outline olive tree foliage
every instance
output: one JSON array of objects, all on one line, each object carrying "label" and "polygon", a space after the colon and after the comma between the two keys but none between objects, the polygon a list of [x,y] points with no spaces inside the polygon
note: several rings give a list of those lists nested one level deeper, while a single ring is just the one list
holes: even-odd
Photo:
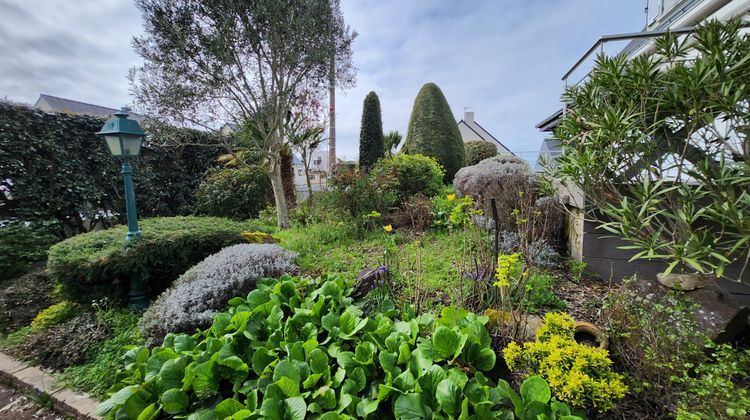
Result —
[{"label": "olive tree foliage", "polygon": [[552,178],[581,189],[591,205],[589,215],[601,223],[601,227],[629,242],[628,248],[637,251],[633,259],[664,260],[667,273],[674,271],[710,273],[736,280],[750,281],[750,136],[750,35],[742,33],[739,20],[723,24],[711,21],[689,36],[669,35],[656,41],[656,53],[628,60],[624,55],[608,58],[601,56],[588,82],[568,89],[563,99],[571,105],[556,130],[564,151],[549,174]]},{"label": "olive tree foliage", "polygon": [[[284,197],[280,165],[280,154],[284,144],[284,122],[296,97],[308,90],[323,90],[327,85],[331,60],[336,60],[338,84],[353,83],[354,75],[351,58],[351,43],[356,35],[344,22],[337,0],[268,0],[246,1],[212,0],[135,0],[144,20],[144,34],[133,41],[136,52],[143,58],[143,65],[131,72],[131,82],[139,107],[150,115],[157,115],[171,122],[217,130],[229,121],[241,127],[238,141],[233,137],[225,143],[231,154],[246,154],[232,161],[242,165],[258,165],[266,171],[273,187],[279,227],[288,227],[287,203]],[[261,159],[248,162],[250,154]]]}]

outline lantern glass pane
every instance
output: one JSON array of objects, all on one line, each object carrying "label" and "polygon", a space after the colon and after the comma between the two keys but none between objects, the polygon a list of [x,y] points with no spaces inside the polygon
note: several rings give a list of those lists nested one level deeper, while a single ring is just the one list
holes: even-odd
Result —
[{"label": "lantern glass pane", "polygon": [[135,157],[139,155],[142,141],[142,136],[124,135],[122,137],[123,152],[123,156]]},{"label": "lantern glass pane", "polygon": [[122,149],[119,135],[104,135],[107,146],[109,150],[113,156],[122,156]]}]

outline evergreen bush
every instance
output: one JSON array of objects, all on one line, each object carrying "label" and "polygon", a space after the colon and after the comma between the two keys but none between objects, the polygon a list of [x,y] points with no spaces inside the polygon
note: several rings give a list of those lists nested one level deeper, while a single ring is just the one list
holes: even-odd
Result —
[{"label": "evergreen bush", "polygon": [[381,159],[371,171],[371,179],[373,184],[377,184],[382,179],[395,180],[391,188],[396,193],[399,203],[418,194],[428,197],[436,195],[442,190],[444,173],[439,163],[434,158],[416,154],[408,155],[400,154],[390,158]]},{"label": "evergreen bush", "polygon": [[359,165],[361,170],[365,172],[369,171],[384,154],[384,137],[383,133],[381,109],[379,99],[375,92],[370,92],[364,100],[360,134],[359,155]]},{"label": "evergreen bush", "polygon": [[273,203],[273,192],[269,179],[262,169],[247,167],[246,168],[211,170],[205,177],[196,191],[196,202],[195,206],[197,214],[220,217],[224,217],[239,220],[256,218],[262,210]]},{"label": "evergreen bush", "polygon": [[452,181],[455,174],[465,163],[465,150],[463,141],[455,119],[448,103],[439,87],[433,83],[427,83],[421,88],[415,100],[409,122],[407,136],[403,148],[404,152],[408,154],[420,154],[435,158],[445,170],[444,182],[448,183]]},{"label": "evergreen bush", "polygon": [[243,242],[241,231],[266,229],[257,222],[239,222],[213,217],[179,216],[178,217],[145,219],[140,222],[142,236],[140,240],[128,242],[124,239],[128,227],[121,225],[105,230],[81,234],[54,245],[49,252],[48,268],[51,276],[62,284],[64,294],[73,300],[86,302],[94,297],[107,296],[119,298],[127,291],[129,279],[134,275],[143,276],[147,292],[154,295],[166,289],[172,281],[194,264],[225,247]]},{"label": "evergreen bush", "polygon": [[12,224],[12,225],[0,227],[0,281],[12,279],[20,276],[31,270],[33,263],[47,260],[47,251],[51,245],[60,240],[45,228],[30,227],[24,224]]},{"label": "evergreen bush", "polygon": [[465,143],[466,159],[465,165],[468,166],[475,165],[482,161],[482,160],[490,158],[498,154],[497,149],[493,143],[481,140],[473,140]]}]

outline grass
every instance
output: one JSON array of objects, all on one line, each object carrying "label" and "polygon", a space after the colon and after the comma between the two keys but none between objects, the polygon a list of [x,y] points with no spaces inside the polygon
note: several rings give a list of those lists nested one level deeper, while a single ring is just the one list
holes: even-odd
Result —
[{"label": "grass", "polygon": [[[403,230],[395,230],[389,234],[380,229],[369,231],[359,231],[349,224],[342,222],[323,222],[301,227],[296,227],[277,233],[283,246],[298,253],[299,257],[297,263],[303,274],[316,275],[327,273],[336,273],[354,280],[364,267],[376,267],[384,264],[384,250],[391,234],[398,248],[398,270],[397,279],[403,284],[401,290],[405,299],[412,299],[418,280],[424,297],[436,306],[442,306],[456,301],[460,293],[457,284],[461,271],[460,264],[465,233],[461,231],[448,232],[444,231],[430,231],[420,234]],[[391,269],[395,269],[395,264],[391,263]]]}]

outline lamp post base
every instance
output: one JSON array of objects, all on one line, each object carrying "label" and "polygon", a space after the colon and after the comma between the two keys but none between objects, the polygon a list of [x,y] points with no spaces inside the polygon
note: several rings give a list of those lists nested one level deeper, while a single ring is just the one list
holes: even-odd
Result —
[{"label": "lamp post base", "polygon": [[135,311],[145,311],[150,304],[148,295],[143,288],[142,279],[136,274],[131,275],[130,286],[130,290],[128,294],[128,309]]}]

